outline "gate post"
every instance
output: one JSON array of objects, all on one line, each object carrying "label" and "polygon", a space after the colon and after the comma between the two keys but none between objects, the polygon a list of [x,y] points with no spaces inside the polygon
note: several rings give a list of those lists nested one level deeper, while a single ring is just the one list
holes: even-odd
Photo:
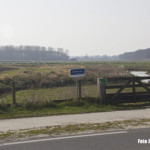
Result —
[{"label": "gate post", "polygon": [[107,80],[104,78],[100,79],[99,77],[97,80],[98,92],[98,93],[100,100],[100,104],[104,104],[106,100],[106,84]]},{"label": "gate post", "polygon": [[15,85],[14,81],[11,82],[12,92],[12,104],[15,105],[16,105],[16,98]]},{"label": "gate post", "polygon": [[136,95],[134,94],[136,94],[135,83],[135,77],[133,75],[132,80],[132,87],[133,97],[133,101],[137,100],[136,99]]},{"label": "gate post", "polygon": [[81,99],[81,81],[79,81],[78,86],[79,86],[78,89],[79,90],[79,94],[78,98]]}]

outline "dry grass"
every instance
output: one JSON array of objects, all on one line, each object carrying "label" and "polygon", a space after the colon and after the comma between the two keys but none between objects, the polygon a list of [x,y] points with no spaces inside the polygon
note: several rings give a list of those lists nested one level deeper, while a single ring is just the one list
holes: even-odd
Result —
[{"label": "dry grass", "polygon": [[56,63],[58,64],[49,63],[25,64],[9,64],[9,67],[13,68],[15,67],[18,69],[12,70],[7,70],[3,72],[0,73],[0,79],[7,81],[11,79],[15,80],[18,85],[18,86],[22,86],[27,88],[32,87],[40,87],[55,86],[63,84],[68,84],[76,82],[69,76],[69,69],[78,68],[85,68],[86,74],[84,80],[92,82],[96,82],[96,79],[100,77],[120,76],[124,76],[128,75],[128,71],[122,66],[110,66],[106,64],[101,64],[100,62],[96,64],[93,64],[88,62],[86,63],[77,63],[71,64],[67,63],[63,64],[64,63]]},{"label": "dry grass", "polygon": [[108,130],[112,130],[116,129],[116,130],[133,128],[144,127],[149,127],[150,125],[150,119],[136,119],[138,120],[133,120],[117,121],[111,122],[99,123],[79,124],[62,126],[44,127],[33,129],[24,130],[14,131],[4,132],[0,133],[0,139],[3,140],[14,140],[18,138],[20,139],[23,138],[31,137],[38,138],[38,135],[46,136],[52,136],[69,135],[81,134],[86,133],[103,132]]}]

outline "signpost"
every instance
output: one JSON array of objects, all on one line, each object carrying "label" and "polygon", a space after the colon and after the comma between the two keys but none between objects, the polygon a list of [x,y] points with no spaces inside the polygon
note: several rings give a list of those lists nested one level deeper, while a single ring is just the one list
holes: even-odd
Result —
[{"label": "signpost", "polygon": [[69,73],[70,75],[70,77],[72,77],[76,79],[76,84],[77,94],[77,98],[81,98],[81,84],[78,80],[79,77],[84,77],[85,75],[85,69],[83,68],[79,69],[70,69]]}]

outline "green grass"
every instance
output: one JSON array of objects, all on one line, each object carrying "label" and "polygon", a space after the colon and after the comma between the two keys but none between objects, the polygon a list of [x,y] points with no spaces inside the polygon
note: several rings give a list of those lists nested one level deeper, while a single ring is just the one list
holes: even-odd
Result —
[{"label": "green grass", "polygon": [[[34,103],[46,101],[58,100],[67,99],[75,98],[75,92],[76,94],[75,89],[77,88],[70,86],[68,87],[49,88],[45,89],[46,88],[41,89],[37,89],[23,90],[16,92],[16,101],[18,104],[21,103],[33,102]],[[11,103],[12,99],[11,93],[1,99],[2,103]]]},{"label": "green grass", "polygon": [[99,105],[98,101],[95,99],[88,98],[90,99],[78,100],[72,100],[74,101],[69,100],[62,102],[58,103],[54,102],[44,101],[41,103],[32,103],[30,102],[22,104],[19,104],[16,106],[5,104],[0,104],[0,119],[9,118],[28,117],[43,116],[52,115],[71,114],[75,114],[95,112],[113,111],[120,110],[125,110],[130,109],[128,110],[135,109],[142,109],[148,106],[150,106],[150,102],[145,102],[131,103],[125,104],[103,105]]},{"label": "green grass", "polygon": [[[17,107],[12,105],[11,94],[6,95],[1,98],[0,107],[0,119],[7,118],[29,117],[41,116],[54,115],[69,114],[84,113],[95,112],[112,111],[119,110],[136,109],[145,108],[145,106],[149,106],[150,102],[130,103],[123,104],[105,105],[99,105],[97,96],[97,86],[95,85],[84,85],[82,91],[82,96],[84,96],[83,100],[70,100],[76,98],[76,88],[74,87],[63,87],[55,88],[27,90],[23,90],[16,92]],[[116,91],[116,89],[112,89],[114,90],[108,90],[107,93],[112,93]],[[63,102],[54,102],[54,100],[60,100],[62,99],[66,100]],[[128,88],[123,92],[130,92],[133,90]],[[141,91],[145,89],[139,88],[136,90]],[[89,96],[91,98],[86,98]],[[66,99],[71,99],[69,100]]]}]

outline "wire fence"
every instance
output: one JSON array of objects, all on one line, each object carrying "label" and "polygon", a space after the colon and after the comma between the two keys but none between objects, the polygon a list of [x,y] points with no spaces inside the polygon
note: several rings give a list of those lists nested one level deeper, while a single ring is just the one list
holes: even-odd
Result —
[{"label": "wire fence", "polygon": [[[36,103],[44,101],[62,101],[66,100],[77,99],[77,87],[75,83],[71,85],[67,85],[43,88],[32,88],[24,89],[23,87],[19,87],[15,88],[15,82],[13,88],[11,84],[10,87],[11,88],[4,89],[4,87],[1,88],[0,95],[0,103],[14,103],[15,105],[14,98],[15,98],[16,103],[25,103],[29,102]],[[98,97],[97,86],[96,84],[83,82],[83,84],[81,81],[81,98],[91,97],[94,98]],[[16,89],[15,90],[15,93],[12,92],[12,88]]]},{"label": "wire fence", "polygon": [[[19,104],[31,102],[33,103],[46,102],[50,102],[54,101],[56,102],[81,98],[99,98],[100,100],[100,95],[98,91],[97,83],[90,82],[84,81],[80,81],[81,84],[72,83],[70,84],[63,84],[56,86],[51,86],[43,88],[36,87],[32,86],[32,83],[30,88],[24,88],[23,86],[19,86],[14,82],[10,82],[10,84],[0,83],[0,103],[11,104]],[[150,89],[149,90],[150,84],[143,83],[139,81],[140,85],[134,84],[132,85],[130,84],[121,90],[120,89],[126,85],[126,83],[122,84],[124,83],[118,79],[120,78],[115,78],[115,81],[108,81],[106,88],[106,92],[104,92],[106,95],[111,96],[115,94],[115,93],[118,94],[118,90],[120,95],[125,95],[129,96],[129,92],[130,94],[132,99],[134,98],[137,93],[135,93],[135,86],[136,88],[136,92],[148,92],[149,93]],[[145,95],[143,96],[142,94],[142,98],[143,98],[147,97]],[[81,85],[80,88],[76,85]],[[149,79],[150,77],[146,77],[146,79],[148,78]],[[105,99],[109,99],[111,98],[107,98]],[[148,99],[149,97],[149,95],[148,94]],[[137,79],[136,82],[138,82]],[[130,77],[125,77],[128,78]]]}]

